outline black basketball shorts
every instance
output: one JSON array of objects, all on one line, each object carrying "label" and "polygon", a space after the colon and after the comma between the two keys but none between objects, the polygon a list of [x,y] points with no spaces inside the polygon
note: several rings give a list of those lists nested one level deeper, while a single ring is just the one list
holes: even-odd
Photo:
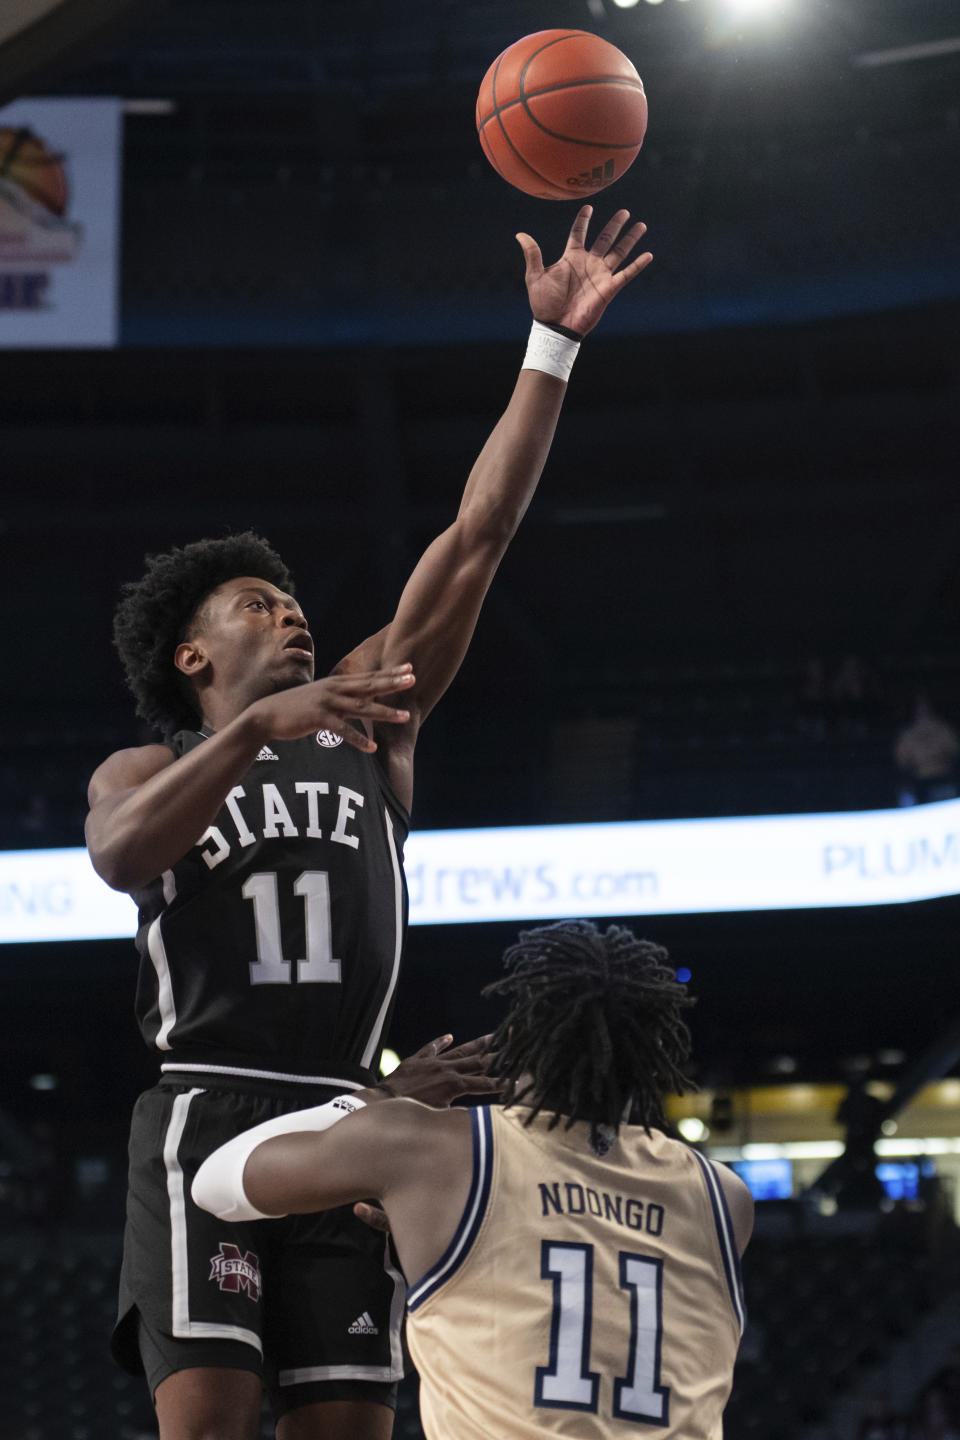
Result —
[{"label": "black basketball shorts", "polygon": [[395,1404],[396,1383],[403,1375],[402,1325],[407,1287],[392,1258],[388,1238],[354,1218],[350,1206],[318,1214],[231,1224],[195,1206],[189,1191],[198,1166],[215,1148],[242,1131],[274,1116],[323,1102],[337,1092],[256,1093],[163,1082],[139,1097],[132,1120],[127,1218],[113,1354],[120,1365],[134,1375],[146,1373],[152,1394],[167,1375],[191,1367],[225,1366],[253,1371],[262,1376],[276,1415],[317,1400],[364,1398]]}]

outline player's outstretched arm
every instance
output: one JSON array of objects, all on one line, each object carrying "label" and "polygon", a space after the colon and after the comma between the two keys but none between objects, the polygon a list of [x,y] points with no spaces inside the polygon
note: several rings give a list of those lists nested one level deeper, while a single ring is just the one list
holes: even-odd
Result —
[{"label": "player's outstretched arm", "polygon": [[[192,1196],[197,1204],[226,1220],[314,1212],[377,1196],[383,1204],[405,1273],[413,1280],[424,1274],[447,1248],[466,1204],[472,1173],[471,1125],[468,1110],[434,1111],[410,1101],[391,1099],[355,1111],[321,1133],[302,1130],[260,1138],[255,1130],[235,1138],[204,1162],[193,1181]],[[253,1142],[245,1158],[225,1154],[236,1143]]]},{"label": "player's outstretched arm", "polygon": [[[445,1108],[459,1095],[499,1092],[500,1086],[489,1076],[489,1034],[452,1049],[449,1033],[430,1042],[394,1069],[391,1085],[379,1084],[340,1095],[325,1104],[275,1117],[233,1137],[206,1159],[195,1177],[192,1190],[195,1203],[224,1219],[242,1220],[324,1208],[341,1202],[327,1199],[319,1178],[302,1168],[300,1156],[304,1146],[300,1140],[291,1150],[281,1166],[285,1176],[265,1168],[255,1194],[247,1189],[247,1167],[252,1157],[266,1142],[307,1136],[309,1153],[318,1137],[364,1109],[383,1105],[388,1100],[409,1099],[421,1102],[415,1112],[407,1108],[391,1110],[398,1123],[421,1128],[424,1108]],[[391,1176],[397,1167],[392,1161],[385,1171],[357,1170],[352,1181],[347,1170],[336,1183],[359,1185],[359,1194],[378,1193],[382,1175]]]},{"label": "player's outstretched arm", "polygon": [[[393,622],[344,661],[345,669],[412,661],[418,683],[404,700],[411,710],[411,722],[388,736],[390,773],[402,800],[409,804],[411,784],[409,762],[418,727],[455,676],[471,639],[484,597],[501,559],[530,502],[549,453],[566,388],[565,380],[539,369],[523,368],[509,403],[470,472],[455,522],[429,546],[406,584]],[[526,234],[517,237],[525,256],[527,290],[533,316],[543,324],[585,334],[595,327],[608,303],[651,262],[649,252],[629,259],[646,230],[642,222],[628,227],[629,212],[619,210],[587,247],[591,208],[584,205],[574,221],[563,254],[555,264],[545,268],[539,246]]]},{"label": "player's outstretched arm", "polygon": [[[364,1206],[377,1219],[375,1228],[392,1230],[405,1272],[413,1278],[423,1274],[446,1249],[466,1202],[472,1171],[471,1124],[467,1110],[434,1110],[406,1099],[389,1098],[376,1088],[345,1095],[323,1106],[275,1118],[233,1138],[207,1158],[195,1176],[191,1191],[194,1202],[224,1220],[245,1220],[327,1209],[376,1195],[387,1209]],[[390,1078],[399,1079],[404,1068],[410,1095],[432,1093],[442,1105],[453,1095],[475,1091],[488,1081],[479,1061],[486,1052],[487,1037],[441,1055],[450,1037],[441,1037],[409,1059]]]},{"label": "player's outstretched arm", "polygon": [[90,781],[86,839],[94,869],[116,890],[134,891],[147,884],[181,859],[211,824],[230,791],[254,761],[262,745],[272,740],[296,739],[322,729],[332,729],[357,748],[370,752],[378,747],[353,721],[383,726],[407,723],[410,713],[385,700],[412,687],[415,678],[408,664],[386,670],[328,677],[259,699],[202,744],[177,760],[164,745],[152,745],[115,753],[97,769]]}]

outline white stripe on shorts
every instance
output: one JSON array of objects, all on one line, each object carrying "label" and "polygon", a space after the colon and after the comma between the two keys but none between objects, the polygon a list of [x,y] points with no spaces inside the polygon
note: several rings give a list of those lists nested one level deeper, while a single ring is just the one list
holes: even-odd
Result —
[{"label": "white stripe on shorts", "polygon": [[190,1104],[195,1096],[204,1093],[202,1089],[194,1089],[175,1097],[163,1149],[170,1209],[171,1253],[171,1295],[172,1333],[175,1338],[192,1339],[227,1339],[251,1345],[262,1355],[262,1342],[256,1333],[243,1327],[191,1320],[189,1310],[189,1268],[183,1172],[179,1160],[179,1146],[186,1125]]}]

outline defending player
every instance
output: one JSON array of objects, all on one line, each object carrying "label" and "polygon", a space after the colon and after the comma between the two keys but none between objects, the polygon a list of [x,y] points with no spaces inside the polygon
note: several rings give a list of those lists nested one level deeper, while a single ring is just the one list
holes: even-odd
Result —
[{"label": "defending player", "polygon": [[200,542],[151,559],[144,580],[128,588],[114,630],[140,713],[170,736],[166,743],[116,753],[91,779],[87,838],[94,865],[109,885],[132,892],[140,905],[138,1015],[144,1038],[162,1062],[163,1082],[138,1101],[132,1128],[130,1188],[116,1351],[128,1366],[144,1365],[155,1398],[162,1440],[248,1440],[258,1432],[262,1376],[269,1384],[281,1440],[384,1440],[391,1433],[394,1384],[399,1375],[402,1287],[382,1242],[347,1214],[263,1227],[241,1245],[188,1200],[193,1169],[219,1142],[259,1121],[371,1082],[396,991],[406,909],[402,854],[411,803],[414,747],[420,726],[459,669],[488,586],[532,496],[549,450],[578,340],[595,326],[607,304],[651,260],[649,253],[628,259],[646,229],[618,211],[587,249],[590,206],[579,211],[560,261],[545,270],[536,242],[521,234],[534,327],[514,394],[470,473],[456,519],[428,548],[406,584],[392,623],[357,647],[324,679],[314,680],[314,644],[283,563],[263,540],[250,534]]},{"label": "defending player", "polygon": [[744,1316],[738,1261],[752,1228],[752,1199],[738,1177],[665,1134],[663,1093],[682,1091],[690,1038],[681,1011],[690,1001],[659,948],[621,928],[572,921],[526,932],[504,957],[509,974],[486,992],[508,996],[511,1008],[492,1039],[493,1067],[514,1097],[502,1108],[442,1111],[364,1091],[344,1103],[365,1106],[327,1134],[316,1133],[344,1114],[329,1106],[300,1116],[296,1134],[287,1119],[236,1138],[202,1165],[193,1187],[196,1201],[225,1218],[309,1211],[376,1193],[385,1207],[409,1286],[408,1340],[421,1377],[421,1413],[428,1440],[528,1440],[545,1434],[633,1438],[647,1426],[666,1440],[719,1440]]}]

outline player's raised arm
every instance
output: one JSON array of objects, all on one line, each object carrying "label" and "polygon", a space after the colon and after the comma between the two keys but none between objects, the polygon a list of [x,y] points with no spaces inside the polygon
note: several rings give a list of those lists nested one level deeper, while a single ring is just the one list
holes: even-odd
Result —
[{"label": "player's raised arm", "polygon": [[534,493],[551,446],[571,366],[581,338],[593,329],[608,304],[653,258],[648,252],[629,260],[646,229],[642,222],[628,226],[629,212],[618,210],[587,249],[587,233],[593,208],[584,205],[574,221],[563,255],[555,264],[545,268],[538,244],[526,233],[516,236],[524,252],[527,290],[535,323],[524,364],[508,406],[471,469],[455,522],[428,547],[405,586],[393,623],[344,662],[346,668],[412,662],[418,680],[404,702],[411,709],[411,721],[383,737],[389,746],[391,775],[402,799],[409,803],[410,773],[407,763],[420,724],[455,676],[471,639],[486,591]]}]

